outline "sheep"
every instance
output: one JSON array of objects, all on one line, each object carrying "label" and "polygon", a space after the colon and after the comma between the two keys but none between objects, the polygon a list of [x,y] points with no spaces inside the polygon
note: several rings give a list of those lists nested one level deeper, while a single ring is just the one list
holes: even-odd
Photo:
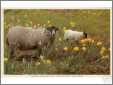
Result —
[{"label": "sheep", "polygon": [[66,30],[64,33],[64,40],[79,41],[81,38],[87,38],[87,33],[83,32],[76,31],[70,30]]},{"label": "sheep", "polygon": [[9,55],[11,59],[15,57],[15,53],[14,51],[18,50],[16,49],[22,50],[37,49],[38,49],[39,55],[40,56],[42,52],[41,52],[43,47],[46,47],[44,46],[49,47],[54,41],[56,32],[58,31],[58,28],[54,26],[51,26],[46,28],[40,27],[36,29],[32,29],[32,27],[14,26],[16,27],[9,28],[9,30],[7,34],[7,42],[9,50],[9,54],[11,55]]}]

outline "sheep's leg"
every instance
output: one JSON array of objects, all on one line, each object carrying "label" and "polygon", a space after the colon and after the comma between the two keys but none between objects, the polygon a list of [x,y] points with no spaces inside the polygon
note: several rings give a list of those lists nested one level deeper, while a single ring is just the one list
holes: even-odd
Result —
[{"label": "sheep's leg", "polygon": [[9,59],[14,59],[15,55],[14,57],[14,48],[13,47],[9,47]]},{"label": "sheep's leg", "polygon": [[39,49],[39,57],[40,57],[42,53],[42,49],[40,47]]}]

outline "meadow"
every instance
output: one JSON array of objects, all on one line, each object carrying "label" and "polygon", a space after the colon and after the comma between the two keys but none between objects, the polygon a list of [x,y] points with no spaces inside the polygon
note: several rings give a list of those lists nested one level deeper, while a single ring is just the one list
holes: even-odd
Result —
[{"label": "meadow", "polygon": [[[20,10],[15,9],[11,10],[4,10],[4,74],[22,75],[27,74],[42,75],[47,74],[47,75],[51,74],[62,75],[60,74],[67,75],[71,75],[69,74],[78,75],[106,75],[110,74],[110,50],[111,52],[110,43],[110,10],[108,9],[81,9],[71,10],[67,9],[63,10],[51,10],[47,9],[39,10],[24,10],[26,9]],[[29,26],[35,28],[39,27],[37,26],[42,26],[46,27],[52,25],[59,27],[59,32],[57,33],[56,38],[54,43],[51,47],[44,50],[41,58],[35,62],[28,62],[14,61],[10,61],[9,58],[8,48],[6,42],[6,37],[8,30],[11,26],[17,26],[15,25]],[[86,39],[80,40],[79,43],[73,42],[67,42],[63,40],[63,35],[66,29],[71,29],[79,31],[84,31],[88,33],[88,38]]]}]

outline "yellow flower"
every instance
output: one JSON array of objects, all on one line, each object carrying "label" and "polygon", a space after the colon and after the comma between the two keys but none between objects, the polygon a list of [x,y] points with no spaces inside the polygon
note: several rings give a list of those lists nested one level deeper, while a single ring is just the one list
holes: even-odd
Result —
[{"label": "yellow flower", "polygon": [[101,50],[105,51],[107,49],[104,47],[102,47]]},{"label": "yellow flower", "polygon": [[75,22],[70,21],[72,22],[70,22],[71,27],[74,27],[75,26]]},{"label": "yellow flower", "polygon": [[24,25],[27,27],[30,25],[27,23]]},{"label": "yellow flower", "polygon": [[86,44],[88,41],[88,39],[83,39],[81,40],[80,41],[81,44]]},{"label": "yellow flower", "polygon": [[68,51],[68,48],[66,47],[64,47],[64,51]]},{"label": "yellow flower", "polygon": [[7,62],[8,60],[8,58],[4,58],[4,62]]},{"label": "yellow flower", "polygon": [[86,38],[88,39],[84,39],[80,40],[80,43],[84,44],[85,43],[94,43],[94,40],[90,38]]},{"label": "yellow flower", "polygon": [[66,31],[66,27],[64,27],[63,29],[64,33]]},{"label": "yellow flower", "polygon": [[51,24],[47,25],[50,27],[53,25]]},{"label": "yellow flower", "polygon": [[34,24],[32,23],[34,22],[30,21],[30,25]]},{"label": "yellow flower", "polygon": [[47,23],[50,24],[50,20],[48,20]]},{"label": "yellow flower", "polygon": [[84,44],[83,42],[82,46],[86,46],[85,42]]},{"label": "yellow flower", "polygon": [[106,59],[109,58],[109,55],[106,55],[102,56],[102,59]]},{"label": "yellow flower", "polygon": [[43,61],[41,62],[46,63],[46,60],[44,59],[41,60]]},{"label": "yellow flower", "polygon": [[17,19],[17,22],[20,23],[20,19]]},{"label": "yellow flower", "polygon": [[37,27],[40,27],[40,24],[37,24]]},{"label": "yellow flower", "polygon": [[66,27],[63,27],[63,30],[66,30]]},{"label": "yellow flower", "polygon": [[42,61],[44,58],[44,56],[41,55],[40,58]]},{"label": "yellow flower", "polygon": [[43,24],[43,27],[47,26],[45,25],[47,24]]},{"label": "yellow flower", "polygon": [[87,38],[87,41],[90,42],[93,40],[91,38]]},{"label": "yellow flower", "polygon": [[57,39],[60,41],[62,41],[62,38]]},{"label": "yellow flower", "polygon": [[101,49],[100,54],[103,55],[104,53],[103,49],[102,51]]},{"label": "yellow flower", "polygon": [[58,51],[58,48],[55,48],[56,51]]},{"label": "yellow flower", "polygon": [[36,66],[40,65],[40,62],[36,62],[35,64]]},{"label": "yellow flower", "polygon": [[52,61],[48,59],[46,61],[47,64],[52,64]]},{"label": "yellow flower", "polygon": [[75,47],[74,46],[73,51],[79,51],[80,50],[79,47]]},{"label": "yellow flower", "polygon": [[86,42],[85,39],[83,39],[79,41],[81,42],[79,43],[84,44]]},{"label": "yellow flower", "polygon": [[102,47],[100,53],[101,55],[105,55],[106,49],[105,47]]},{"label": "yellow flower", "polygon": [[101,46],[102,44],[102,42],[97,42],[97,46]]},{"label": "yellow flower", "polygon": [[34,25],[33,28],[36,28],[38,26]]},{"label": "yellow flower", "polygon": [[82,50],[85,51],[88,49],[86,47],[82,47]]},{"label": "yellow flower", "polygon": [[94,43],[94,40],[91,40],[91,43]]}]

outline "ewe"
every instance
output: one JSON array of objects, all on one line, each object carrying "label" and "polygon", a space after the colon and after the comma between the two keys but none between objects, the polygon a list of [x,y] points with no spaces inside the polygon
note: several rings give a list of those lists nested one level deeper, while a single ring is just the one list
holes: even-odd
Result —
[{"label": "ewe", "polygon": [[40,56],[42,52],[42,48],[46,46],[46,48],[49,44],[49,46],[52,45],[53,41],[54,41],[56,32],[58,29],[57,27],[53,26],[45,28],[40,27],[36,29],[33,29],[30,27],[14,26],[16,27],[9,28],[9,30],[7,36],[7,42],[10,54],[10,57],[11,59],[15,57],[15,52],[17,49],[21,50],[25,50],[38,49],[39,56]]}]

